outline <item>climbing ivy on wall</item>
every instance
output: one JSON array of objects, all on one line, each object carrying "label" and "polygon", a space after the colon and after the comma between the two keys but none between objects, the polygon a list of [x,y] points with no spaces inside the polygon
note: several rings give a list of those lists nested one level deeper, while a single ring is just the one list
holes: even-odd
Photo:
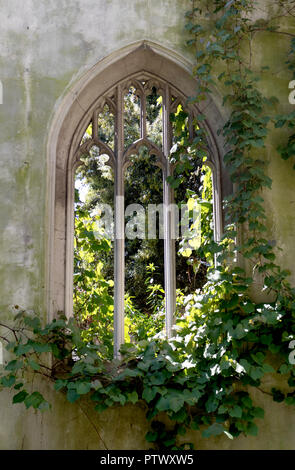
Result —
[{"label": "climbing ivy on wall", "polygon": [[[286,160],[293,157],[294,160],[295,150],[295,111],[289,113],[277,116],[275,122],[275,127],[278,128],[288,127],[291,131],[291,132],[286,143],[279,145],[277,150],[283,159]],[[294,36],[291,40],[290,48],[287,61],[288,69],[291,71],[290,78],[291,79],[290,84],[295,78],[295,39]],[[294,97],[293,99],[293,105],[295,104]],[[293,167],[295,170],[295,162]]]},{"label": "climbing ivy on wall", "polygon": [[[144,401],[151,427],[146,437],[155,447],[177,449],[192,447],[185,439],[186,430],[201,430],[203,438],[224,434],[231,440],[241,434],[257,436],[257,419],[264,417],[264,410],[253,402],[249,392],[252,387],[271,395],[275,401],[295,406],[295,367],[290,342],[295,339],[295,290],[288,281],[288,272],[278,265],[273,247],[267,238],[267,217],[264,206],[263,193],[271,188],[271,180],[267,174],[265,152],[265,145],[271,126],[294,128],[294,113],[276,116],[270,113],[276,99],[264,96],[259,81],[264,71],[254,69],[253,46],[257,33],[281,34],[276,19],[256,20],[256,2],[245,0],[192,2],[192,8],[186,15],[187,21],[186,28],[190,36],[188,46],[197,61],[193,71],[198,83],[195,95],[189,101],[198,105],[204,101],[217,82],[223,92],[223,102],[229,117],[220,132],[224,137],[226,149],[224,160],[235,187],[235,192],[224,201],[227,223],[222,239],[216,243],[210,238],[206,244],[208,252],[215,255],[217,263],[209,269],[207,282],[203,289],[183,299],[184,313],[175,327],[175,336],[169,341],[160,336],[140,341],[136,344],[127,343],[121,347],[122,360],[117,362],[103,360],[101,345],[83,340],[83,335],[73,319],[68,321],[62,316],[44,327],[38,318],[21,311],[16,316],[16,326],[9,326],[12,337],[6,348],[15,356],[6,366],[1,379],[2,386],[14,390],[13,403],[23,403],[28,407],[45,410],[51,407],[39,391],[29,392],[26,380],[28,371],[42,375],[54,382],[55,391],[64,391],[71,404],[86,396],[90,397],[98,413],[111,406]],[[171,155],[176,165],[183,165],[189,155],[204,155],[206,147],[206,132],[200,124],[206,117],[200,113],[193,142],[178,147]],[[270,301],[256,304],[250,294],[257,273],[263,279]],[[269,391],[263,389],[263,377],[269,373],[279,373],[286,382],[285,391],[276,389]],[[294,135],[288,136],[287,141],[280,144],[278,151],[284,159],[294,157]],[[280,0],[278,16],[293,15],[291,2]],[[287,59],[291,80],[294,73],[294,39],[291,34],[291,51]],[[48,352],[52,353],[53,361],[48,363]],[[169,181],[175,185],[178,181],[176,176]],[[170,418],[168,425],[162,413]]]}]

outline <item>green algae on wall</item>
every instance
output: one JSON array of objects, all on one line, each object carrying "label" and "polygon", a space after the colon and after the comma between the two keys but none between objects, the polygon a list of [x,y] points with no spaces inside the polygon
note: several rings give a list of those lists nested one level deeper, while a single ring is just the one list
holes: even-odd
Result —
[{"label": "green algae on wall", "polygon": [[[190,8],[190,0],[124,0],[50,0],[46,3],[35,0],[11,0],[1,9],[0,78],[3,84],[3,103],[0,107],[0,189],[1,195],[0,218],[1,240],[0,295],[1,321],[9,322],[15,313],[11,307],[16,304],[28,309],[34,309],[45,317],[46,227],[48,216],[46,210],[47,158],[46,147],[51,121],[58,109],[63,97],[82,76],[103,58],[125,46],[145,40],[153,41],[188,59],[194,60],[191,52],[185,47],[184,12]],[[10,396],[5,392],[0,394],[0,449],[61,449],[148,448],[144,437],[147,427],[144,408],[139,406],[110,409],[102,415],[94,415],[88,404],[83,410],[66,402],[64,396],[53,393],[49,385],[41,384],[54,407],[46,416],[31,411],[26,412],[22,405],[12,406]],[[295,280],[294,260],[295,200],[294,175],[291,162],[283,162],[276,151],[278,136],[273,133],[268,140],[267,157],[269,164],[267,171],[273,180],[272,190],[265,192],[264,196],[271,215],[269,222],[269,236],[284,250],[278,253],[282,265],[290,269]],[[295,434],[295,421],[288,408],[274,403],[266,396],[260,395],[256,398],[266,406],[266,420],[258,437],[229,441],[221,438],[205,441],[196,433],[193,437],[197,448],[292,448]],[[287,102],[289,78],[281,64],[288,49],[288,38],[277,39],[273,33],[256,37],[253,59],[258,66],[270,64],[277,72],[275,76],[266,72],[261,83],[267,95],[275,94],[279,100],[278,110],[294,109]],[[223,90],[216,88],[215,101],[220,103]],[[286,27],[294,32],[294,25],[286,22]],[[260,5],[268,4],[261,0]]]}]

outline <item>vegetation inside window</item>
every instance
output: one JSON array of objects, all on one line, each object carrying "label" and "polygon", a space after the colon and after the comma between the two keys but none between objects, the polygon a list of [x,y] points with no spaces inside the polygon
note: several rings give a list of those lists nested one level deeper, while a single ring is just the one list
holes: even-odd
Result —
[{"label": "vegetation inside window", "polygon": [[[74,291],[73,301],[74,316],[83,332],[83,339],[101,345],[102,356],[109,360],[113,358],[114,296],[114,174],[107,155],[94,145],[81,158],[81,164],[76,172],[75,185],[75,196]],[[127,235],[125,241],[125,343],[135,343],[159,335],[164,337],[165,315],[163,205],[163,172],[157,161],[157,157],[143,144],[130,159],[124,172],[125,196],[125,227]],[[201,292],[206,281],[207,269],[214,261],[206,251],[206,240],[213,240],[213,211],[211,170],[205,163],[205,153],[201,159],[189,154],[186,164],[176,166],[179,184],[174,187],[174,200],[179,209],[176,224],[176,262],[177,302],[176,319],[183,321],[185,314],[185,299],[196,292]],[[163,126],[162,97],[152,85],[146,96],[146,137],[161,149],[163,142]],[[136,89],[131,86],[124,95],[124,140],[126,149],[140,138],[140,100],[136,95]],[[180,103],[174,102],[175,112],[170,114],[170,126],[174,148],[191,142],[189,115]],[[97,128],[99,139],[113,150],[115,118],[106,104],[99,115]],[[186,209],[189,232],[181,237],[181,207]],[[192,212],[198,206],[200,216],[194,228],[191,220]],[[82,139],[82,145],[92,134],[92,123],[87,129]],[[135,214],[139,223],[133,224]]]},{"label": "vegetation inside window", "polygon": [[[173,89],[170,95],[172,137],[168,160],[174,171],[162,178],[161,155],[166,152],[167,122],[161,120],[167,105],[167,91],[148,76],[129,81],[124,92],[124,115],[118,114],[123,123],[124,149],[128,158],[124,163],[125,198],[128,202],[145,204],[162,200],[162,186],[169,183],[177,203],[187,202],[188,220],[196,204],[201,208],[200,215],[188,229],[193,236],[184,235],[177,243],[177,318],[173,337],[167,339],[163,334],[163,273],[165,266],[161,239],[132,238],[126,241],[126,289],[125,306],[126,320],[125,343],[121,348],[121,358],[112,362],[113,298],[114,281],[113,246],[111,224],[100,224],[113,209],[114,177],[112,171],[116,149],[115,94],[111,91],[102,101],[83,137],[78,153],[81,161],[76,178],[75,227],[74,318],[68,321],[63,316],[44,326],[39,319],[21,310],[16,317],[16,326],[8,326],[9,337],[2,337],[13,357],[2,374],[1,386],[13,389],[13,402],[44,411],[51,406],[39,391],[31,391],[24,378],[26,371],[38,373],[52,381],[56,390],[64,392],[71,404],[89,395],[98,413],[112,406],[144,403],[150,428],[145,438],[157,448],[181,449],[193,447],[186,435],[187,430],[201,430],[203,437],[223,435],[230,439],[243,435],[257,436],[257,420],[264,418],[264,410],[256,404],[253,389],[289,406],[295,406],[295,291],[290,282],[289,273],[277,260],[278,251],[269,240],[269,225],[263,197],[271,188],[271,179],[267,172],[268,138],[276,129],[288,128],[288,135],[281,132],[277,155],[270,157],[292,161],[294,154],[294,112],[276,115],[276,98],[267,96],[261,79],[265,73],[274,74],[267,66],[257,68],[253,55],[257,33],[291,39],[288,55],[282,61],[281,67],[292,81],[295,77],[295,38],[291,28],[283,29],[295,16],[291,0],[276,2],[274,15],[266,18],[253,0],[203,0],[194,3],[186,15],[187,45],[196,61],[193,74],[196,79],[196,94],[184,100]],[[227,119],[218,132],[224,139],[224,163],[236,190],[224,200],[226,226],[220,240],[213,237],[212,179],[207,142],[206,111],[204,103],[217,81],[222,94]],[[257,275],[262,278],[263,293],[268,294],[267,301],[256,301],[250,293]],[[274,374],[280,385],[267,388],[272,381],[264,381],[266,374]],[[197,105],[198,112],[191,117],[191,105]],[[48,365],[47,352],[52,354],[52,365]],[[146,221],[146,211],[143,216],[137,213],[138,220]],[[133,216],[131,211],[126,219],[128,224]],[[201,224],[201,236],[195,229]],[[163,411],[170,420],[162,420]]]}]

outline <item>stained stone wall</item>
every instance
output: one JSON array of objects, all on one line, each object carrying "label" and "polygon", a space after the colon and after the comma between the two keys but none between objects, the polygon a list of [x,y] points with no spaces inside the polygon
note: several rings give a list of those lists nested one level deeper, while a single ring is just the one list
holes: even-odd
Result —
[{"label": "stained stone wall", "polygon": [[[10,322],[13,317],[13,304],[37,311],[42,318],[46,318],[48,302],[48,244],[50,229],[50,197],[55,183],[48,152],[52,135],[52,126],[62,119],[64,104],[90,71],[101,63],[107,63],[125,48],[136,47],[145,41],[165,50],[188,70],[193,59],[185,46],[184,13],[190,6],[190,0],[75,0],[49,0],[45,2],[34,0],[1,0],[0,5],[0,77],[3,87],[3,102],[0,106],[0,198],[0,321]],[[46,414],[28,411],[21,405],[12,406],[11,399],[6,392],[0,393],[0,449],[134,449],[147,447],[144,436],[148,426],[145,422],[143,405],[111,409],[100,415],[95,414],[89,403],[83,402],[81,406],[67,404],[63,396],[53,393],[49,385],[41,383],[45,394],[53,405],[52,411]],[[265,193],[268,218],[269,238],[283,249],[277,253],[280,263],[291,272],[295,284],[295,247],[294,240],[295,218],[295,196],[294,173],[291,162],[281,160],[275,151],[279,132],[273,132],[268,140],[266,157],[269,162],[268,173],[273,180],[272,190]],[[295,416],[286,405],[274,403],[268,395],[260,391],[253,391],[257,403],[264,406],[266,413],[258,438],[242,437],[234,441],[223,438],[203,440],[197,432],[192,435],[197,448],[232,449],[294,449],[295,433]],[[266,65],[271,64],[275,74],[266,74],[261,84],[267,94],[275,94],[279,99],[278,112],[292,110],[288,100],[288,77],[282,63],[289,47],[288,36],[280,36],[279,41],[273,33],[257,36],[253,53],[255,64]],[[227,113],[221,106],[222,90],[216,88],[212,98],[222,117]],[[268,391],[279,378],[270,376],[266,379],[264,391]],[[285,29],[295,33],[295,25],[285,21]],[[267,17],[269,2],[260,0]]]}]

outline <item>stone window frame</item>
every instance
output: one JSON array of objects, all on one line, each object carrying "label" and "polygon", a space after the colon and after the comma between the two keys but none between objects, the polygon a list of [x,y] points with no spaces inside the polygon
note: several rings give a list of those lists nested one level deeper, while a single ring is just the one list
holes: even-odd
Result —
[{"label": "stone window frame", "polygon": [[[80,165],[79,156],[80,143],[86,128],[96,111],[100,99],[113,89],[120,90],[121,84],[135,77],[147,75],[165,84],[164,103],[169,89],[173,89],[182,98],[194,96],[196,83],[190,72],[190,64],[176,54],[154,43],[144,41],[139,44],[131,45],[101,61],[80,79],[67,94],[58,108],[51,126],[48,142],[47,218],[47,241],[46,304],[49,321],[60,311],[65,313],[68,318],[72,315],[73,278],[74,202],[74,178],[76,169]],[[221,203],[224,197],[232,192],[232,184],[223,163],[224,144],[223,139],[217,132],[225,120],[219,110],[219,98],[217,94],[206,99],[201,106],[192,106],[193,112],[205,114],[206,119],[200,124],[207,130],[208,158],[206,163],[212,170],[213,190],[214,237],[218,240],[222,235],[224,219]],[[120,346],[124,341],[124,271],[122,271],[122,257],[124,240],[114,240],[121,246],[114,251],[122,253],[115,264],[114,352],[116,357]],[[166,319],[166,334],[170,336],[173,323],[173,314],[175,298],[175,265],[173,247],[166,245],[166,256],[169,252],[169,264],[165,255],[164,269],[165,273]],[[164,206],[174,197],[169,186],[164,177]],[[121,192],[121,179],[115,177],[115,186]],[[115,224],[122,224],[123,217],[116,221],[116,214],[124,212],[116,210],[115,215]],[[163,169],[164,175],[168,175],[170,170],[168,164]],[[170,149],[163,148],[165,158]],[[122,133],[122,125],[116,131]],[[169,245],[169,237],[163,242]],[[166,231],[171,226],[166,222]],[[166,133],[169,128],[166,122]]]}]

